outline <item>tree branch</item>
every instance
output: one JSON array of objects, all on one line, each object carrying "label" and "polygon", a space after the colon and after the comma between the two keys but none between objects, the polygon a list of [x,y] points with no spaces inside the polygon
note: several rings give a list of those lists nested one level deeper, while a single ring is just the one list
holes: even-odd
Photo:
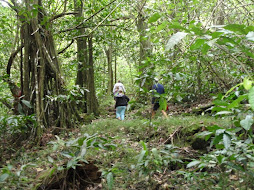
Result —
[{"label": "tree branch", "polygon": [[116,6],[104,19],[95,27],[93,29],[90,33],[86,35],[82,35],[74,37],[73,39],[81,38],[82,37],[87,37],[91,35],[89,34],[91,34],[101,25],[102,25],[103,22],[114,12],[123,1],[123,0],[121,2],[116,5]]},{"label": "tree branch", "polygon": [[[114,24],[103,24],[105,25],[101,25],[98,27],[109,26],[118,26]],[[93,25],[89,26],[83,26],[78,29],[85,28],[91,28],[96,26],[97,25]]]},{"label": "tree branch", "polygon": [[68,13],[63,13],[56,15],[49,19],[49,22],[53,22],[52,21],[64,16],[69,15],[76,15],[79,13],[75,12],[66,12]]},{"label": "tree branch", "polygon": [[135,22],[138,18],[141,13],[141,12],[143,9],[146,3],[146,1],[144,1],[144,2],[140,8],[138,6],[138,14],[132,22],[126,27],[125,26],[123,30],[127,30],[127,28],[129,28],[134,22],[135,24]]},{"label": "tree branch", "polygon": [[6,71],[9,76],[10,76],[10,72],[12,64],[14,59],[18,53],[18,52],[22,51],[21,50],[24,46],[25,45],[20,45],[22,46],[19,46],[17,50],[12,53],[8,61],[7,68],[7,70]]},{"label": "tree branch", "polygon": [[58,54],[60,54],[64,52],[65,50],[66,52],[66,48],[67,49],[74,43],[74,39],[72,39],[71,43],[67,45],[64,49],[58,52]]},{"label": "tree branch", "polygon": [[82,22],[76,26],[75,27],[64,30],[57,32],[60,33],[65,32],[77,29],[83,24],[98,14],[107,7],[116,1],[117,0],[114,0],[108,4],[104,7],[102,8],[98,11],[86,19]]},{"label": "tree branch", "polygon": [[119,17],[121,18],[117,18],[109,21],[111,23],[115,21],[122,20],[127,20],[132,18],[130,17]]},{"label": "tree branch", "polygon": [[[58,33],[69,31],[76,29],[77,29],[84,23],[92,18],[103,10],[108,6],[115,2],[117,0],[114,0],[108,4],[104,7],[94,14],[92,15],[88,18],[78,25],[72,28],[62,31],[61,31]],[[112,10],[111,13],[108,15],[107,15],[105,19],[96,26],[95,27],[92,31],[92,32],[91,32],[87,35],[74,37],[70,43],[71,44],[69,44],[62,50],[57,53],[60,54],[67,50],[74,42],[74,39],[81,37],[86,37],[90,35],[91,33],[101,25],[102,25],[102,24],[107,17],[112,14]],[[113,11],[119,6],[122,1],[115,7],[115,9]]]}]

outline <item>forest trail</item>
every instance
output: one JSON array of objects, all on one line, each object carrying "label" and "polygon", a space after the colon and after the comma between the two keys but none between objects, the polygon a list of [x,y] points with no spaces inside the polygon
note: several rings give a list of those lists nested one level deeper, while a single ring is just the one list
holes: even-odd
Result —
[{"label": "forest trail", "polygon": [[[211,112],[209,109],[210,108],[213,106],[212,99],[203,99],[199,101],[197,101],[197,102],[176,104],[168,102],[168,108],[167,112],[168,116],[178,115],[185,114],[192,114],[199,115]],[[115,118],[115,108],[113,103],[112,105],[105,106],[105,115],[107,116],[103,116],[101,117],[108,118]],[[150,105],[150,109],[148,105],[142,112],[141,115],[146,118],[149,118],[151,113],[151,109],[152,105]],[[126,111],[126,115],[132,115],[137,113],[137,109],[136,111],[135,108],[131,110],[130,106],[129,105]]]}]

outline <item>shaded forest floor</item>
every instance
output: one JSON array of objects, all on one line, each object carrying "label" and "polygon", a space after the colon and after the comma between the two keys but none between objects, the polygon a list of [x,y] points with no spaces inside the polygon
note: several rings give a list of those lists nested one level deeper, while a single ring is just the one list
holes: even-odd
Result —
[{"label": "shaded forest floor", "polygon": [[[206,127],[215,125],[226,127],[231,125],[231,121],[225,118],[223,119],[215,118],[204,111],[211,105],[210,101],[199,102],[195,104],[181,105],[170,105],[168,113],[169,117],[168,119],[163,118],[160,112],[157,113],[155,118],[150,121],[150,106],[142,106],[126,113],[126,120],[120,121],[114,118],[114,108],[111,100],[108,102],[100,117],[96,119],[90,118],[85,121],[89,123],[81,125],[75,129],[66,131],[60,134],[54,135],[51,130],[45,133],[39,145],[34,145],[27,140],[22,141],[22,146],[17,149],[14,147],[7,147],[2,155],[1,166],[9,170],[9,177],[5,183],[0,183],[1,189],[97,189],[191,189],[212,189],[226,187],[225,189],[234,189],[237,178],[233,173],[230,177],[232,184],[227,181],[221,182],[215,174],[219,171],[215,168],[210,170],[215,175],[208,175],[207,171],[200,172],[186,167],[189,162],[209,152],[209,143],[203,139],[198,137],[197,134],[206,130]],[[203,175],[203,180],[193,180],[199,178]]]}]

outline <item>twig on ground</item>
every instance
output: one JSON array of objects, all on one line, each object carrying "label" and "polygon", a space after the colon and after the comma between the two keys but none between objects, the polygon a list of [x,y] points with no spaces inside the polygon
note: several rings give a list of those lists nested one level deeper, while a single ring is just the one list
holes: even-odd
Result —
[{"label": "twig on ground", "polygon": [[166,141],[165,140],[163,144],[168,144],[170,140],[172,145],[173,143],[173,137],[179,132],[182,127],[183,126],[181,126],[177,128],[169,137]]}]

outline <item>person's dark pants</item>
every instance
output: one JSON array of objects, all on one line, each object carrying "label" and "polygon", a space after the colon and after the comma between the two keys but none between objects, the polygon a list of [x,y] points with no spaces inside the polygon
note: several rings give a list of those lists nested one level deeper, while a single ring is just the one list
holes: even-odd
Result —
[{"label": "person's dark pants", "polygon": [[160,106],[158,102],[156,103],[154,103],[153,110],[154,111],[158,110]]}]

